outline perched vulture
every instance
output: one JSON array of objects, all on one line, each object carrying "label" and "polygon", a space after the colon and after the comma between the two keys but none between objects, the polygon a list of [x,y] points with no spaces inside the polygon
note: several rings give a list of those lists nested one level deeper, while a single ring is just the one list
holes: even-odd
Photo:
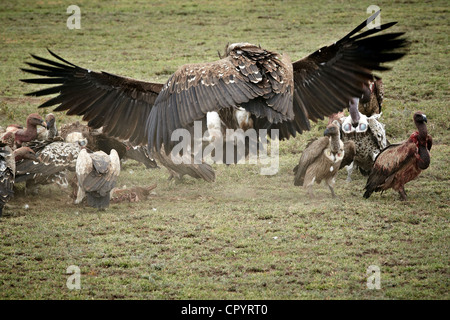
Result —
[{"label": "perched vulture", "polygon": [[67,141],[67,136],[72,133],[77,132],[81,133],[87,142],[87,148],[92,151],[102,151],[109,154],[112,149],[116,150],[120,159],[129,158],[144,164],[148,168],[157,168],[157,163],[149,155],[146,146],[134,146],[128,141],[120,141],[120,140],[107,135],[102,132],[102,128],[94,129],[77,121],[73,123],[62,125],[60,129],[60,136]]},{"label": "perched vulture", "polygon": [[110,202],[110,195],[112,190],[115,186],[117,178],[120,173],[120,160],[116,151],[113,148],[108,156],[104,151],[99,151],[92,153],[88,153],[86,149],[82,149],[78,157],[76,164],[76,172],[78,183],[78,191],[75,203],[78,204],[86,197],[88,205],[95,208],[104,209],[108,207]]},{"label": "perched vulture", "polygon": [[[104,72],[97,72],[82,68],[48,51],[57,61],[31,55],[41,63],[27,63],[35,69],[21,69],[29,73],[50,78],[24,79],[27,83],[46,84],[51,83],[57,85],[26,94],[34,96],[58,95],[41,104],[40,108],[57,105],[56,111],[67,111],[67,115],[80,115],[93,128],[103,127],[103,134],[130,141],[134,145],[148,144],[151,156],[157,160],[158,154],[170,161],[169,153],[180,141],[172,141],[172,134],[178,129],[194,130],[194,121],[204,121],[208,112],[222,112],[242,108],[251,114],[253,130],[267,129],[270,137],[284,139],[310,129],[310,120],[315,121],[342,110],[351,97],[362,96],[364,84],[368,85],[374,70],[390,70],[383,63],[397,60],[406,54],[408,45],[401,32],[379,34],[396,24],[395,22],[384,24],[377,28],[358,33],[380,13],[378,11],[341,39],[328,46],[323,47],[309,55],[292,63],[289,57],[249,43],[235,43],[227,46],[224,57],[217,61],[183,65],[163,84],[136,80]],[[196,176],[201,170],[200,177],[210,179],[212,168],[205,163],[197,164],[191,163],[177,165],[173,168],[195,166],[185,173]],[[203,133],[208,129],[202,126]]]},{"label": "perched vulture", "polygon": [[404,186],[406,183],[416,178],[423,170],[427,169],[430,164],[430,152],[432,145],[432,137],[428,134],[426,125],[427,119],[426,115],[419,111],[413,115],[414,122],[418,130],[410,135],[409,139],[399,144],[392,144],[381,152],[376,158],[371,172],[366,183],[364,197],[368,199],[373,192],[384,191],[391,188],[399,192],[401,200],[406,200],[407,198]]},{"label": "perched vulture", "polygon": [[0,143],[0,218],[2,215],[3,209],[6,203],[12,197],[14,193],[13,189],[15,181],[16,161],[20,161],[23,159],[30,159],[30,161],[36,160],[36,157],[34,153],[30,148],[26,147],[21,147],[13,151],[9,146],[2,143]]},{"label": "perched vulture", "polygon": [[351,181],[351,175],[355,167],[356,166],[363,175],[367,176],[371,170],[376,157],[381,151],[388,146],[384,125],[378,120],[381,114],[375,114],[369,117],[362,114],[356,109],[356,113],[352,113],[347,117],[341,119],[341,134],[343,142],[354,141],[356,149],[353,163],[347,166],[347,181]]},{"label": "perched vulture", "polygon": [[24,128],[19,125],[9,125],[5,131],[14,133],[14,137],[16,146],[20,147],[24,142],[28,142],[37,138],[38,132],[37,127],[38,125],[46,127],[46,124],[40,115],[36,113],[32,113],[27,117],[26,122],[26,128]]},{"label": "perched vulture", "polygon": [[334,199],[335,195],[334,190],[335,177],[339,169],[342,160],[344,156],[344,145],[340,138],[339,126],[333,123],[328,125],[324,133],[324,137],[315,140],[306,147],[301,156],[299,163],[294,169],[295,174],[294,185],[308,188],[309,195],[313,198],[312,186],[316,183],[320,184],[323,179],[328,186]]}]

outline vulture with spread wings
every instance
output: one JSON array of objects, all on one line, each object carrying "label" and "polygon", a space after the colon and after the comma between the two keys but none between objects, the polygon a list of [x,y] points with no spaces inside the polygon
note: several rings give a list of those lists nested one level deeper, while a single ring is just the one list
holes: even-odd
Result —
[{"label": "vulture with spread wings", "polygon": [[[56,111],[66,111],[68,115],[80,115],[93,128],[103,127],[103,133],[122,139],[127,139],[134,145],[148,143],[148,149],[158,161],[157,154],[168,154],[179,141],[171,141],[171,135],[177,128],[192,129],[194,122],[200,120],[204,121],[208,112],[228,113],[241,107],[251,114],[254,130],[267,129],[271,138],[286,139],[310,128],[310,120],[314,121],[342,110],[351,98],[362,94],[363,86],[373,79],[372,71],[388,70],[384,63],[397,60],[406,54],[408,43],[399,32],[378,34],[393,26],[396,22],[384,24],[377,28],[358,33],[380,13],[377,12],[338,41],[292,63],[289,57],[248,43],[237,43],[227,46],[223,59],[212,62],[182,65],[164,84],[141,81],[104,72],[97,72],[82,68],[61,58],[49,50],[56,61],[32,55],[39,63],[27,63],[35,69],[22,69],[23,71],[46,78],[21,80],[28,83],[56,85],[27,94],[34,96],[58,94],[38,107],[42,108],[57,105]],[[207,174],[211,181],[215,179]]]}]

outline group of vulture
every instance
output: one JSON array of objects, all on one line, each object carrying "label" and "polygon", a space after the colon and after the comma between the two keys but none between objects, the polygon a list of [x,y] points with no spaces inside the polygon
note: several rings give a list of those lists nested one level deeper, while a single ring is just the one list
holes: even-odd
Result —
[{"label": "group of vulture", "polygon": [[[120,170],[120,159],[128,157],[143,162],[147,168],[154,168],[158,163],[168,169],[171,177],[180,178],[186,175],[210,181],[215,181],[215,170],[203,159],[196,159],[195,148],[188,148],[179,156],[192,161],[176,161],[172,152],[179,140],[173,139],[173,134],[178,128],[193,133],[195,124],[200,122],[204,139],[200,142],[203,149],[225,136],[226,130],[266,130],[267,137],[256,137],[285,140],[312,128],[310,123],[329,117],[329,123],[322,137],[310,142],[302,153],[299,163],[294,169],[295,174],[294,185],[305,186],[312,197],[312,186],[324,180],[335,197],[333,186],[339,168],[347,167],[349,181],[353,169],[357,167],[361,173],[368,176],[364,197],[368,198],[373,193],[391,188],[399,192],[401,199],[406,200],[404,185],[429,166],[432,141],[426,129],[427,117],[421,112],[416,112],[413,119],[417,130],[404,142],[388,144],[384,126],[380,121],[384,90],[382,80],[374,75],[374,71],[390,70],[385,64],[400,59],[407,53],[409,44],[401,32],[383,32],[397,23],[389,23],[364,31],[362,30],[378,16],[378,11],[339,40],[293,62],[288,56],[248,43],[235,43],[227,46],[224,55],[212,62],[182,65],[164,84],[142,81],[105,72],[97,72],[77,66],[48,50],[55,60],[32,55],[36,62],[28,62],[23,71],[41,77],[21,80],[27,83],[51,86],[26,94],[37,97],[54,95],[38,108],[57,106],[53,111],[80,116],[87,124],[76,123],[56,128],[54,113],[43,119],[36,112],[27,117],[26,128],[11,124],[0,135],[0,212],[13,193],[13,185],[24,181],[31,190],[40,184],[53,182],[63,185],[73,184],[75,202],[80,204],[85,198],[88,205],[99,208],[107,207]],[[345,117],[343,109],[348,109],[349,116]],[[74,172],[74,178],[69,177],[69,172]],[[194,145],[194,139],[187,144]]]},{"label": "group of vulture", "polygon": [[[101,209],[108,207],[111,197],[112,191],[124,191],[116,188],[116,180],[120,173],[121,165],[121,159],[133,159],[143,164],[148,168],[157,168],[156,162],[150,158],[145,146],[133,146],[127,142],[106,136],[100,130],[90,128],[79,121],[57,127],[55,115],[49,112],[44,119],[37,113],[32,113],[27,118],[25,127],[15,124],[9,125],[4,129],[0,128],[0,215],[5,204],[14,193],[14,185],[24,183],[26,193],[36,193],[40,185],[50,184],[54,183],[65,188],[72,186],[71,196],[77,204],[86,199],[87,205]],[[136,190],[130,191],[127,196],[135,195]],[[147,188],[138,188],[142,191]]]}]

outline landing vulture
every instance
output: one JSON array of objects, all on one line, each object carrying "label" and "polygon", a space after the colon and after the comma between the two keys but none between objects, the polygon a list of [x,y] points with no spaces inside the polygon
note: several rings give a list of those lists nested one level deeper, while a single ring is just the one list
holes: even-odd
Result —
[{"label": "landing vulture", "polygon": [[303,58],[292,63],[289,57],[249,43],[235,43],[227,46],[224,57],[217,61],[183,65],[163,84],[137,80],[104,72],[96,72],[78,66],[49,51],[56,61],[32,55],[40,63],[27,63],[34,69],[21,69],[26,72],[47,78],[27,79],[21,81],[38,84],[57,84],[51,87],[27,94],[33,96],[57,95],[38,107],[42,108],[57,105],[56,111],[66,111],[68,115],[80,115],[93,129],[102,127],[105,134],[122,139],[128,139],[134,145],[147,144],[154,159],[161,150],[167,155],[179,141],[171,141],[171,135],[178,128],[191,130],[196,120],[204,120],[208,112],[229,112],[240,107],[251,114],[254,129],[277,129],[279,133],[269,130],[267,134],[284,139],[310,129],[310,120],[314,121],[342,110],[351,97],[361,96],[363,88],[372,78],[372,71],[388,70],[384,63],[397,60],[406,54],[408,43],[401,32],[381,33],[397,23],[382,24],[379,29],[373,29],[358,33],[380,13],[378,11],[337,42],[322,48]]},{"label": "landing vulture", "polygon": [[426,125],[427,121],[426,115],[419,111],[413,115],[414,122],[418,130],[410,135],[406,141],[398,144],[392,144],[381,152],[376,158],[371,172],[366,183],[364,197],[368,199],[373,192],[382,192],[391,188],[399,192],[401,201],[407,199],[404,187],[406,183],[416,178],[423,170],[427,169],[430,164],[430,152],[432,145],[432,137],[428,134]]}]

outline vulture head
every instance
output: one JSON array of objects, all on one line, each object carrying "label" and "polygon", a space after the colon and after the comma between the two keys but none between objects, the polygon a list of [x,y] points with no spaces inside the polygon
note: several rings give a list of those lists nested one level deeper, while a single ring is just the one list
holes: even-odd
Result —
[{"label": "vulture head", "polygon": [[81,132],[72,132],[68,134],[65,139],[66,142],[75,143],[79,143],[77,144],[81,146],[79,147],[86,147],[87,145],[87,140]]},{"label": "vulture head", "polygon": [[15,160],[16,162],[25,159],[30,159],[28,160],[38,161],[38,159],[35,153],[31,148],[27,147],[20,147],[14,151]]},{"label": "vulture head", "polygon": [[48,127],[46,123],[38,113],[33,113],[28,116],[26,121],[27,125],[27,127],[33,126],[35,127],[39,125],[44,127]]},{"label": "vulture head", "polygon": [[328,125],[326,129],[324,131],[323,135],[326,136],[330,137],[339,135],[339,129],[338,125],[334,122],[332,124]]},{"label": "vulture head", "polygon": [[47,130],[49,130],[55,126],[55,120],[56,122],[54,114],[50,113],[45,117],[45,121]]},{"label": "vulture head", "polygon": [[413,119],[417,127],[417,124],[422,124],[427,122],[427,118],[425,114],[423,112],[419,111],[414,114]]}]

